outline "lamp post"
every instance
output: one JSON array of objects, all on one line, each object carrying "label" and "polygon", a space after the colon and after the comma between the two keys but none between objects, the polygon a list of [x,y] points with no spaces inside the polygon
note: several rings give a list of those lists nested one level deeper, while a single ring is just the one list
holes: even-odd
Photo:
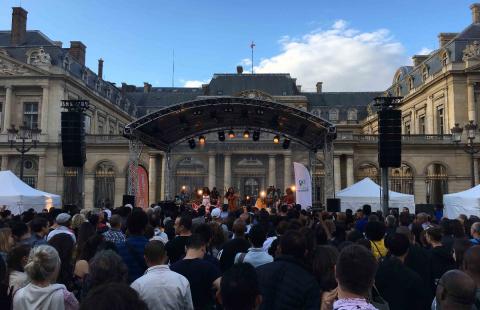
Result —
[{"label": "lamp post", "polygon": [[477,130],[478,126],[473,121],[469,121],[469,123],[464,126],[464,128],[460,127],[458,123],[451,129],[452,137],[452,141],[457,145],[461,142],[462,134],[465,128],[467,135],[467,142],[464,147],[464,151],[468,154],[470,154],[470,159],[471,181],[471,187],[475,187],[475,182],[474,159],[474,154],[479,153],[480,149],[475,147],[473,141],[476,137]]},{"label": "lamp post", "polygon": [[[17,129],[12,123],[11,128],[7,129],[8,137],[8,141],[12,149],[15,146],[15,149],[21,154],[20,167],[20,178],[23,182],[24,167],[24,163],[25,153],[29,152],[32,148],[36,148],[37,144],[39,141],[41,130],[35,126],[34,128],[29,128],[25,123]],[[20,146],[14,145],[20,140]]]}]

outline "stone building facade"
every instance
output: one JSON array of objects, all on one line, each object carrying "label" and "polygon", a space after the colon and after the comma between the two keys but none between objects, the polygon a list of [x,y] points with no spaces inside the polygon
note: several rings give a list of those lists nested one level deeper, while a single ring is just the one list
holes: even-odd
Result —
[{"label": "stone building facade", "polygon": [[[140,87],[123,83],[118,86],[103,79],[103,59],[95,72],[85,66],[86,46],[79,41],[71,41],[69,47],[63,47],[61,42],[53,41],[39,31],[27,30],[27,12],[21,8],[13,8],[12,29],[0,32],[0,150],[2,170],[19,171],[19,154],[7,144],[7,129],[11,124],[37,126],[42,130],[40,144],[29,152],[25,163],[25,181],[37,188],[62,195],[65,203],[82,203],[88,208],[104,204],[119,205],[126,190],[128,170],[128,141],[121,136],[124,125],[142,116],[170,105],[202,98],[228,96],[266,99],[300,108],[336,124],[338,134],[334,146],[334,169],[335,189],[339,190],[365,177],[370,177],[379,183],[379,170],[377,162],[377,118],[372,102],[374,97],[387,94],[404,96],[402,103],[403,145],[402,167],[391,170],[390,183],[393,190],[414,194],[416,203],[440,203],[443,193],[460,191],[470,187],[470,159],[460,146],[451,142],[450,129],[456,123],[463,125],[470,120],[477,121],[480,116],[478,107],[480,51],[480,5],[471,6],[473,21],[462,33],[440,33],[439,48],[429,55],[413,56],[413,66],[400,67],[395,74],[390,88],[377,92],[324,92],[320,81],[315,92],[304,92],[290,74],[244,74],[240,68],[233,74],[214,74],[209,83],[197,88],[173,87],[154,87],[147,83]],[[235,129],[235,137],[220,142],[216,133],[206,135],[206,144],[192,148],[183,140],[168,155],[149,148],[143,148],[140,165],[148,174],[150,203],[170,198],[184,186],[190,190],[203,186],[216,187],[221,191],[232,185],[243,195],[254,195],[271,184],[283,190],[293,184],[292,162],[301,162],[312,168],[315,201],[324,201],[324,168],[321,152],[313,154],[293,141],[287,149],[283,147],[284,137],[280,137],[280,143],[273,143],[273,134],[262,132],[259,141],[243,138],[244,129]],[[86,120],[87,161],[83,171],[84,178],[78,178],[79,172],[62,164],[60,131],[61,99],[80,99],[91,101]],[[475,181],[479,183],[479,159],[475,158]],[[83,192],[76,191],[78,181],[83,183]]]}]

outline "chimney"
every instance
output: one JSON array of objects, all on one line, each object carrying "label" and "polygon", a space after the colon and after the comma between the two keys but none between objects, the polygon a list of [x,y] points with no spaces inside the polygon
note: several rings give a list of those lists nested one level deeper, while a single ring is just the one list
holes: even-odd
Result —
[{"label": "chimney", "polygon": [[69,52],[71,56],[77,60],[82,66],[85,66],[86,46],[80,41],[71,41],[70,44]]},{"label": "chimney", "polygon": [[14,46],[20,45],[25,42],[26,34],[27,14],[29,13],[21,7],[13,7],[12,17],[11,34],[11,45]]},{"label": "chimney", "polygon": [[[101,57],[98,61],[98,70],[97,72],[99,79],[103,79],[103,65],[104,61]],[[123,86],[123,83],[122,84]]]},{"label": "chimney", "polygon": [[318,93],[322,93],[322,88],[323,82],[317,82],[316,85],[316,92]]},{"label": "chimney", "polygon": [[419,65],[429,57],[428,55],[414,55],[412,58],[413,63],[414,67],[417,67]]},{"label": "chimney", "polygon": [[438,37],[439,41],[439,46],[440,48],[443,47],[456,36],[459,34],[457,33],[439,33]]},{"label": "chimney", "polygon": [[53,44],[56,46],[61,48],[63,45],[62,41],[53,41]]},{"label": "chimney", "polygon": [[239,65],[236,67],[237,74],[242,74],[243,72],[243,66]]},{"label": "chimney", "polygon": [[303,86],[300,85],[295,86],[297,87],[297,91],[300,92],[301,92],[301,87]]},{"label": "chimney", "polygon": [[152,85],[146,82],[144,82],[144,93],[149,93],[151,90]]},{"label": "chimney", "polygon": [[475,3],[470,6],[470,7],[472,14],[472,23],[477,24],[475,23],[480,23],[480,3]]}]

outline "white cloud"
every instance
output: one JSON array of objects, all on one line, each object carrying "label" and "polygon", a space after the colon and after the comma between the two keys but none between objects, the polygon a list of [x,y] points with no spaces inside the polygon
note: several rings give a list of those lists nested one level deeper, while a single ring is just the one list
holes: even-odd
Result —
[{"label": "white cloud", "polygon": [[239,64],[240,65],[245,66],[243,67],[247,66],[249,67],[250,65],[251,67],[252,62],[250,58],[245,58],[241,60]]},{"label": "white cloud", "polygon": [[203,85],[201,84],[206,84],[210,81],[208,80],[180,80],[181,83],[183,83],[183,87],[200,87]]},{"label": "white cloud", "polygon": [[392,38],[390,32],[385,29],[380,29],[370,32],[364,32],[351,28],[345,20],[338,20],[327,30],[318,29],[297,39],[286,36],[281,38],[282,51],[277,55],[261,60],[259,65],[254,67],[255,73],[288,73],[297,78],[298,84],[303,86],[303,90],[314,90],[316,82],[323,81],[325,91],[357,91],[384,90],[391,82],[396,69],[400,66],[408,62],[403,45]]},{"label": "white cloud", "polygon": [[429,55],[432,51],[433,53],[433,49],[431,49],[427,47],[423,47],[421,50],[416,53],[416,55]]}]

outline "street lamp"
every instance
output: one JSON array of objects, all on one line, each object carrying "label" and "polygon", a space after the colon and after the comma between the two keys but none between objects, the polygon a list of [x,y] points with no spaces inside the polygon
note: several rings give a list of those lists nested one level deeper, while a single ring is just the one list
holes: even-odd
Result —
[{"label": "street lamp", "polygon": [[460,127],[458,123],[451,129],[452,137],[453,142],[458,145],[461,141],[463,130],[465,129],[467,134],[467,138],[468,142],[465,144],[464,149],[465,153],[470,154],[471,187],[475,186],[474,158],[474,154],[479,153],[480,149],[476,148],[473,141],[476,137],[477,130],[478,126],[472,120],[467,123],[464,128]]},{"label": "street lamp", "polygon": [[[18,128],[20,129],[15,128],[15,125],[11,124],[11,128],[7,129],[8,137],[8,141],[12,149],[15,145],[15,149],[21,154],[20,167],[20,179],[23,180],[24,164],[24,155],[31,150],[32,146],[35,149],[40,138],[41,130],[35,126],[34,128],[29,128],[25,123]],[[20,140],[21,142],[20,146],[16,146],[17,140]],[[29,143],[26,141],[30,139]]]}]

